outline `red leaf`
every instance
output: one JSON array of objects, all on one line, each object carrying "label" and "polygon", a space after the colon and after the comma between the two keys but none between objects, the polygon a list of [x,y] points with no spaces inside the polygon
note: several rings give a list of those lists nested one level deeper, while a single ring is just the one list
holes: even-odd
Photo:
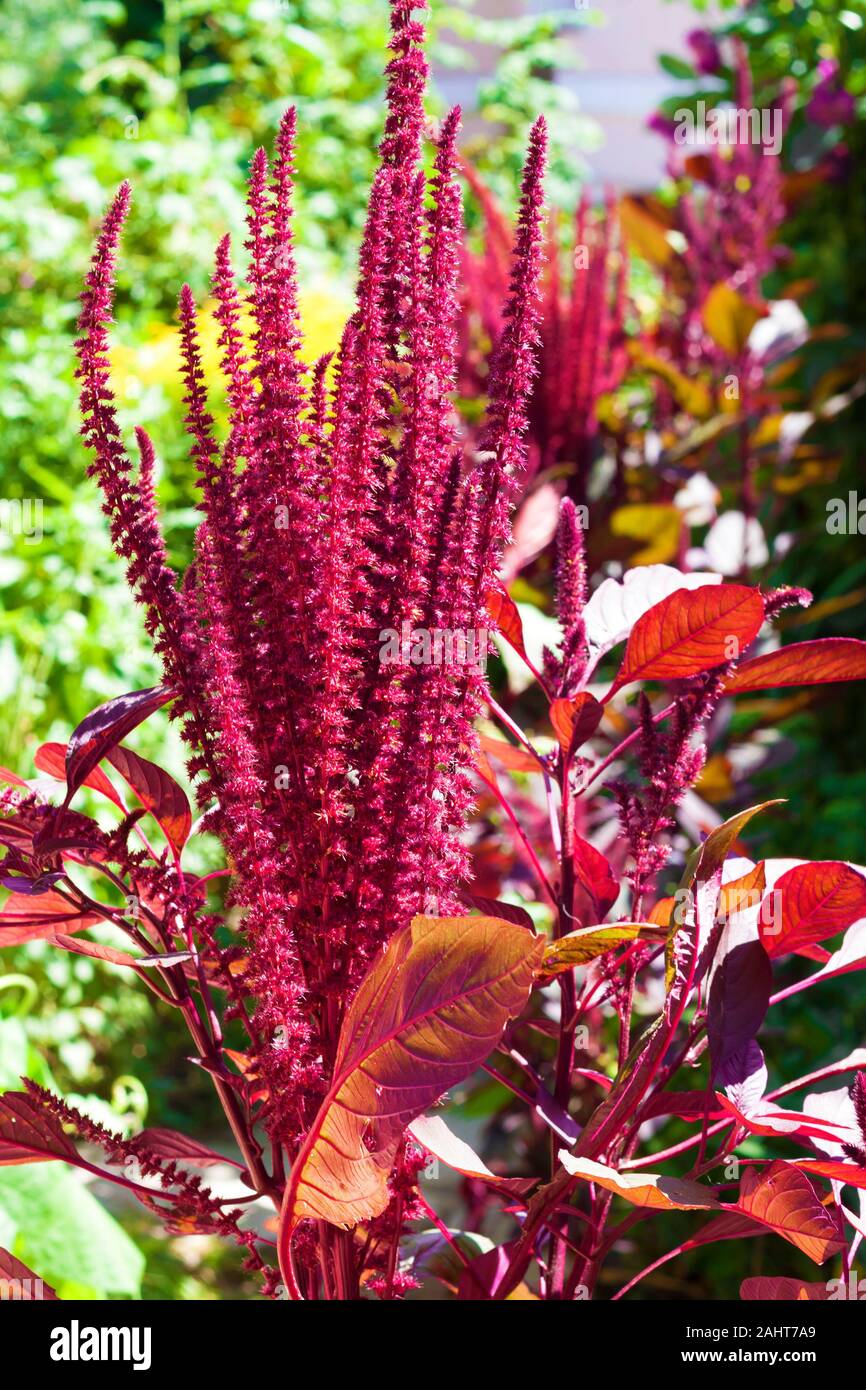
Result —
[{"label": "red leaf", "polygon": [[0,768],[0,782],[12,784],[23,788],[28,791],[31,791],[26,781],[17,774],[1,765]]},{"label": "red leaf", "polygon": [[779,1276],[757,1276],[744,1280],[740,1287],[740,1298],[745,1301],[800,1301],[805,1293],[806,1301],[825,1301],[831,1298],[827,1283],[812,1283],[789,1277]]},{"label": "red leaf", "polygon": [[527,749],[509,743],[482,733],[479,739],[482,750],[486,753],[496,757],[507,768],[512,771],[537,772],[543,768],[539,759]]},{"label": "red leaf", "polygon": [[805,1172],[843,1183],[861,1190],[866,1190],[866,1169],[855,1164],[837,1159],[795,1159],[795,1164]]},{"label": "red leaf", "polygon": [[583,745],[595,731],[604,713],[603,707],[589,692],[582,692],[573,699],[555,699],[550,706],[550,719],[563,753],[567,755]]},{"label": "red leaf", "polygon": [[737,694],[768,689],[866,679],[866,642],[851,638],[826,638],[794,644],[744,662],[725,682],[725,694]]},{"label": "red leaf", "polygon": [[842,1137],[839,1132],[843,1127],[794,1111],[787,1111],[767,1101],[761,1101],[756,1112],[747,1115],[729,1098],[717,1093],[717,1100],[725,1111],[733,1116],[743,1128],[752,1134],[763,1137],[780,1136],[792,1139],[799,1138],[814,1138],[828,1142],[837,1142]]},{"label": "red leaf", "polygon": [[163,686],[128,693],[114,698],[90,713],[75,729],[68,744],[66,760],[67,802],[91,772],[109,751],[152,713],[174,697],[174,691]]},{"label": "red leaf", "polygon": [[[67,745],[60,743],[46,743],[39,748],[34,757],[34,763],[37,769],[61,782],[66,782],[66,762],[68,750]],[[103,794],[125,814],[126,808],[117,791],[104,772],[97,765],[83,780],[81,785],[85,785]]]},{"label": "red leaf", "polygon": [[[860,918],[866,917],[866,878],[841,861],[819,861],[796,866],[781,876],[776,882],[773,892],[780,895],[781,913],[761,914],[759,924],[761,940],[769,956],[774,957],[808,947],[845,929]],[[780,920],[762,920],[769,915]]]},{"label": "red leaf", "polygon": [[6,1092],[0,1098],[0,1165],[31,1163],[59,1159],[75,1163],[79,1162],[77,1151],[60,1127],[26,1092]]},{"label": "red leaf", "polygon": [[52,938],[53,944],[60,948],[69,952],[121,966],[134,967],[140,963],[140,959],[113,947],[83,939],[79,940],[66,935],[57,935]]},{"label": "red leaf", "polygon": [[0,948],[39,938],[50,938],[61,932],[81,931],[102,921],[97,914],[81,912],[75,904],[69,902],[57,893],[50,892],[34,896],[12,893],[0,911]]},{"label": "red leaf", "polygon": [[57,1295],[54,1289],[5,1249],[0,1248],[0,1300],[29,1301],[48,1301],[57,1300]]},{"label": "red leaf", "polygon": [[179,854],[188,838],[192,823],[191,809],[185,793],[175,780],[160,767],[119,744],[106,754],[107,759],[125,779],[147,810],[154,816],[174,850]]},{"label": "red leaf", "polygon": [[845,1246],[844,1230],[838,1212],[828,1210],[822,1203],[820,1194],[805,1173],[792,1164],[779,1160],[762,1170],[752,1167],[747,1168],[742,1178],[736,1210],[772,1230],[798,1248],[817,1264],[840,1252]]},{"label": "red leaf", "polygon": [[345,1017],[340,1036],[331,1088],[294,1162],[283,1205],[279,1244],[280,1263],[289,1288],[295,1288],[290,1252],[292,1232],[300,1219],[311,1217],[348,1227],[381,1213],[389,1202],[388,1175],[401,1137],[407,1125],[451,1087],[471,1074],[497,1044],[509,1019],[517,1016],[525,1005],[543,949],[543,940],[498,919],[469,917],[444,919],[418,917],[394,936],[366,976]]},{"label": "red leaf", "polygon": [[759,590],[743,586],[721,584],[706,586],[693,590],[679,589],[647,611],[638,621],[630,634],[622,667],[608,695],[635,680],[675,680],[700,674],[733,659],[753,641],[763,623],[764,605]]},{"label": "red leaf", "polygon": [[521,617],[515,604],[508,594],[500,590],[490,590],[486,596],[486,605],[490,618],[501,634],[525,661],[526,657]]},{"label": "red leaf", "polygon": [[598,923],[602,921],[619,896],[619,882],[606,857],[590,843],[579,836],[575,836],[573,860],[573,866],[577,882],[590,897]]}]

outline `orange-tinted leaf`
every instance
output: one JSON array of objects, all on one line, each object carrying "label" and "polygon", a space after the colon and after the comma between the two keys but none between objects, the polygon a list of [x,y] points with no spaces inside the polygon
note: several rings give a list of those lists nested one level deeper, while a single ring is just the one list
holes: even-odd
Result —
[{"label": "orange-tinted leaf", "polygon": [[502,635],[517,652],[525,659],[526,655],[521,617],[515,604],[508,594],[500,590],[490,590],[486,597],[486,606],[491,619]]},{"label": "orange-tinted leaf", "polygon": [[866,679],[866,642],[851,638],[839,637],[797,643],[743,662],[725,682],[725,694],[737,694],[784,687],[830,683]]},{"label": "orange-tinted leaf", "polygon": [[725,282],[720,282],[711,289],[705,301],[702,313],[704,327],[716,343],[731,357],[736,357],[744,350],[753,327],[759,319],[766,316],[767,310],[766,305],[750,303],[731,286]]},{"label": "orange-tinted leaf", "polygon": [[621,1173],[610,1167],[592,1160],[575,1157],[566,1150],[560,1150],[558,1157],[567,1172],[614,1193],[635,1206],[666,1210],[684,1210],[717,1208],[719,1204],[712,1191],[690,1180],[641,1172]]},{"label": "orange-tinted leaf", "polygon": [[756,906],[761,902],[766,885],[766,871],[764,862],[760,861],[754,868],[741,877],[721,886],[717,910],[717,918],[725,922],[734,914]]},{"label": "orange-tinted leaf", "polygon": [[648,921],[665,928],[669,928],[671,924],[673,911],[677,902],[676,897],[668,896],[657,901],[650,910],[648,914]]},{"label": "orange-tinted leaf", "polygon": [[173,778],[160,767],[121,745],[117,745],[106,754],[107,758],[131,787],[143,805],[155,818],[169,842],[177,853],[181,851],[189,835],[192,823],[191,809],[185,793]]},{"label": "orange-tinted leaf", "polygon": [[740,1289],[740,1298],[745,1301],[826,1301],[831,1297],[827,1283],[812,1283],[785,1276],[757,1276],[743,1280]]},{"label": "orange-tinted leaf", "polygon": [[844,1248],[845,1238],[840,1215],[823,1206],[820,1194],[807,1175],[791,1163],[779,1160],[762,1170],[749,1166],[743,1175],[736,1210],[773,1231],[798,1248],[818,1265]]},{"label": "orange-tinted leaf", "polygon": [[497,758],[501,763],[511,771],[536,772],[541,770],[541,765],[538,759],[526,749],[481,733],[480,738],[481,749],[486,753]]},{"label": "orange-tinted leaf", "polygon": [[866,915],[866,878],[843,862],[819,861],[796,866],[785,873],[775,882],[774,890],[782,909],[773,913],[770,921],[759,920],[759,930],[762,943],[770,956],[775,957],[808,947],[835,935]]},{"label": "orange-tinted leaf", "polygon": [[[60,743],[46,743],[39,748],[34,756],[34,763],[37,769],[61,782],[66,782],[66,769],[67,745]],[[110,801],[125,813],[126,808],[116,789],[102,770],[97,765],[83,780],[82,784],[105,795]]]},{"label": "orange-tinted leaf", "polygon": [[727,662],[744,650],[755,639],[763,620],[764,606],[760,591],[745,586],[722,584],[705,586],[693,590],[679,589],[645,613],[630,634],[622,667],[608,696],[635,680],[673,680],[697,675]]},{"label": "orange-tinted leaf", "polygon": [[591,926],[577,930],[548,943],[545,951],[542,969],[545,974],[558,974],[579,965],[583,965],[610,950],[640,938],[657,942],[665,940],[664,929],[647,922],[618,922],[610,925]]},{"label": "orange-tinted leaf", "polygon": [[580,747],[595,731],[604,713],[603,707],[589,692],[582,692],[573,699],[560,698],[553,701],[550,707],[550,719],[562,750],[566,754]]},{"label": "orange-tinted leaf", "polygon": [[472,1073],[497,1043],[507,1022],[523,1010],[541,957],[544,942],[521,928],[494,918],[472,917],[438,919],[420,916],[394,936],[365,978],[343,1022],[335,1064],[333,1082],[295,1162],[283,1205],[279,1255],[286,1280],[291,1284],[290,1246],[293,1227],[307,1216],[347,1228],[382,1213],[389,1200],[387,1179],[403,1130],[448,1089]]},{"label": "orange-tinted leaf", "polygon": [[51,891],[38,895],[11,894],[0,911],[0,948],[20,944],[25,941],[81,931],[102,921],[101,917],[95,914],[82,913],[76,905],[69,902],[58,893]]},{"label": "orange-tinted leaf", "polygon": [[714,829],[700,846],[690,853],[680,887],[689,887],[696,881],[701,883],[708,882],[722,865],[736,843],[741,832],[753,817],[764,810],[782,803],[780,799],[755,805],[738,813]]}]

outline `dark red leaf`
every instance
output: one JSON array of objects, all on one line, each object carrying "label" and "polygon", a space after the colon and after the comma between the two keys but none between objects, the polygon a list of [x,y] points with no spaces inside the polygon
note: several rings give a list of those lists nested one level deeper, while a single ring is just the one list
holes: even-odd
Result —
[{"label": "dark red leaf", "polygon": [[130,693],[114,698],[93,711],[81,722],[73,733],[68,744],[66,762],[67,802],[84,782],[86,778],[107,753],[153,712],[173,698],[175,692],[169,688],[161,686]]},{"label": "dark red leaf", "polygon": [[55,1160],[77,1163],[79,1158],[76,1149],[57,1123],[25,1092],[6,1092],[0,1098],[0,1165],[19,1164]]},{"label": "dark red leaf", "polygon": [[550,706],[550,718],[561,748],[564,754],[573,753],[586,742],[596,730],[604,712],[603,706],[589,692],[582,692],[573,699],[555,699]]},{"label": "dark red leaf", "polygon": [[0,1301],[57,1301],[57,1295],[54,1289],[8,1251],[0,1247]]},{"label": "dark red leaf", "polygon": [[486,604],[488,612],[493,623],[508,642],[526,660],[526,655],[521,618],[517,607],[508,594],[500,590],[491,590],[486,597]]},{"label": "dark red leaf", "polygon": [[107,759],[125,779],[147,810],[154,816],[174,850],[179,854],[189,836],[192,820],[190,805],[184,792],[174,779],[160,767],[121,745],[117,745],[106,754]]},{"label": "dark red leaf", "polygon": [[619,882],[604,854],[580,836],[575,836],[573,863],[576,880],[589,896],[598,922],[602,921],[615,902],[619,894]]},{"label": "dark red leaf", "polygon": [[184,1162],[199,1167],[209,1167],[220,1164],[230,1164],[237,1167],[243,1166],[235,1160],[223,1156],[179,1132],[163,1128],[152,1128],[141,1131],[130,1143],[130,1148],[140,1151],[144,1155],[151,1154],[163,1160]]},{"label": "dark red leaf", "polygon": [[797,643],[743,662],[725,682],[725,694],[738,694],[768,689],[866,679],[866,642],[851,638],[837,637]]}]

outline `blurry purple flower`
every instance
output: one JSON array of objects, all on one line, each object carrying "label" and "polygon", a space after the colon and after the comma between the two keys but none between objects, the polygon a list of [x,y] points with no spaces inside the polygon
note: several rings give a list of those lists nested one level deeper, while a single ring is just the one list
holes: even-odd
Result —
[{"label": "blurry purple flower", "polygon": [[818,79],[806,109],[808,118],[825,129],[837,124],[847,124],[854,120],[855,114],[855,100],[839,81],[839,66],[836,60],[822,60],[818,65]]},{"label": "blurry purple flower", "polygon": [[674,134],[676,127],[675,123],[671,118],[667,117],[660,111],[656,111],[649,116],[646,123],[647,128],[668,139],[673,139]]},{"label": "blurry purple flower", "polygon": [[698,72],[704,75],[712,75],[718,73],[722,65],[721,53],[717,41],[710,31],[703,29],[696,29],[689,32],[686,36],[686,40],[692,51],[696,68]]}]

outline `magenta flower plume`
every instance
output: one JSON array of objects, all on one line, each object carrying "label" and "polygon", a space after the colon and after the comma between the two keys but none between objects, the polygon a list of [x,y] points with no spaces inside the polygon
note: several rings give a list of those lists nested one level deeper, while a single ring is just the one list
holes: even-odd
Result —
[{"label": "magenta flower plume", "polygon": [[[184,402],[202,514],[194,564],[178,591],[167,569],[156,509],[151,440],[140,432],[141,474],[134,481],[115,420],[108,382],[107,343],[117,242],[130,195],[124,188],[106,218],[87,283],[79,347],[85,432],[114,533],[149,615],[189,740],[207,825],[221,836],[231,870],[230,902],[239,910],[243,938],[218,956],[233,1010],[251,1029],[261,1111],[274,1141],[294,1156],[330,1080],[340,1021],[366,967],[392,933],[423,908],[461,912],[458,889],[468,870],[460,833],[473,797],[469,774],[487,649],[485,599],[509,533],[509,511],[524,464],[528,401],[535,373],[546,131],[542,120],[532,129],[482,448],[465,460],[452,402],[457,376],[462,207],[457,172],[458,111],[442,122],[429,178],[422,162],[427,67],[417,6],[394,0],[385,131],[361,246],[355,310],[343,331],[339,351],[308,369],[303,359],[292,213],[296,114],[285,114],[271,165],[262,149],[252,159],[248,190],[246,306],[234,275],[228,237],[217,248],[213,285],[229,422],[222,440],[209,407],[193,293],[184,286],[179,307]],[[448,638],[446,653],[417,661],[411,651],[437,633]],[[179,894],[178,918],[192,931],[189,895]],[[254,323],[250,342],[245,335],[245,308]]]}]

